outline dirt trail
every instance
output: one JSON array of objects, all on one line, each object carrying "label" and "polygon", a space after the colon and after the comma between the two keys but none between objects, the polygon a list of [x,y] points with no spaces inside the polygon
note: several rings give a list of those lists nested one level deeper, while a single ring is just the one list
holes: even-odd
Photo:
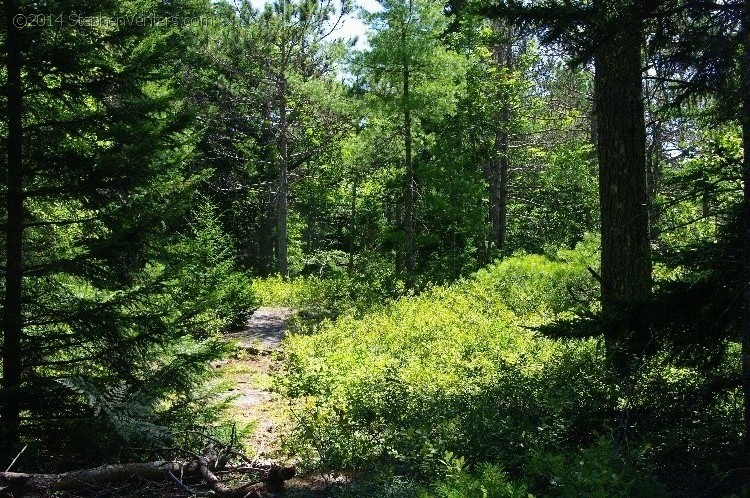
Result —
[{"label": "dirt trail", "polygon": [[256,348],[263,352],[272,352],[281,348],[282,341],[287,330],[287,319],[291,316],[292,312],[291,308],[273,307],[259,307],[250,318],[245,326],[242,330],[226,335],[226,337],[233,339],[240,343],[243,348]]},{"label": "dirt trail", "polygon": [[273,353],[281,350],[283,339],[287,331],[287,320],[292,314],[292,309],[277,307],[259,307],[241,330],[225,335],[227,339],[236,342],[244,352],[238,357],[218,363],[214,367],[223,371],[223,377],[230,385],[227,395],[233,397],[231,415],[237,420],[255,425],[254,435],[249,444],[254,446],[260,458],[267,458],[273,450],[273,441],[279,421],[279,410],[275,394],[270,391],[272,372],[281,366]]}]

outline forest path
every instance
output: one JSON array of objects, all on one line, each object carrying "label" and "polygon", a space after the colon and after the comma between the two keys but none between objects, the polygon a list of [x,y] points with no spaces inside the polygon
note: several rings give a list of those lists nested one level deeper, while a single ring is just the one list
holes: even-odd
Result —
[{"label": "forest path", "polygon": [[292,315],[293,310],[289,308],[279,307],[259,307],[248,320],[245,326],[240,330],[224,336],[237,341],[243,349],[251,349],[255,348],[262,353],[267,353],[280,350],[282,342],[287,330],[287,319]]},{"label": "forest path", "polygon": [[251,434],[248,441],[248,446],[253,447],[258,457],[264,459],[270,457],[275,448],[274,442],[277,429],[283,421],[282,411],[278,401],[278,395],[271,392],[271,375],[282,366],[278,354],[281,350],[283,339],[288,329],[287,321],[293,313],[293,309],[280,307],[259,307],[241,329],[225,335],[226,339],[235,342],[239,347],[239,353],[233,357],[214,364],[214,368],[221,370],[223,382],[228,388],[224,395],[232,397],[229,416],[248,428]]}]

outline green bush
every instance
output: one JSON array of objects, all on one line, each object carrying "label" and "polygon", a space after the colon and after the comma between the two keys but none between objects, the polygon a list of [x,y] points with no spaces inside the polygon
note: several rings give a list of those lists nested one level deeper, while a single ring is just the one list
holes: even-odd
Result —
[{"label": "green bush", "polygon": [[489,464],[480,466],[476,476],[464,471],[434,485],[428,490],[421,491],[418,498],[467,498],[471,497],[484,498],[526,498],[530,497],[525,485],[509,481],[501,467]]},{"label": "green bush", "polygon": [[[292,402],[295,423],[286,447],[313,467],[327,471],[354,470],[443,483],[424,492],[428,496],[482,496],[482,486],[490,494],[494,469],[483,464],[501,465],[515,481],[525,483],[533,493],[567,496],[654,496],[664,492],[653,476],[674,487],[685,469],[701,469],[701,479],[716,473],[709,464],[727,451],[740,406],[737,389],[716,389],[739,376],[739,365],[733,360],[710,372],[675,364],[667,350],[648,358],[628,382],[616,381],[607,369],[603,345],[597,339],[550,339],[536,332],[534,327],[597,312],[596,284],[588,268],[596,266],[598,240],[589,237],[574,250],[561,250],[549,255],[515,255],[448,287],[434,287],[417,296],[405,297],[358,317],[352,314],[322,323],[314,335],[292,335],[286,340],[286,371],[277,379],[279,388]],[[514,484],[501,484],[499,493],[516,489]]]},{"label": "green bush", "polygon": [[350,275],[344,272],[331,273],[325,276],[303,275],[285,279],[277,275],[254,280],[252,286],[252,291],[263,305],[291,307],[301,312],[303,316],[310,315],[320,318],[338,316],[344,314],[360,315],[377,307],[383,302],[387,302],[403,294],[404,290],[403,282],[393,278],[387,269],[374,265],[369,267],[367,272]]},{"label": "green bush", "polygon": [[571,290],[587,287],[591,278],[587,268],[596,257],[595,240],[588,240],[575,251],[561,251],[553,257],[518,255],[449,287],[434,287],[420,296],[403,299],[360,318],[348,316],[324,324],[314,336],[293,336],[287,341],[287,369],[280,385],[287,395],[298,400],[297,424],[289,447],[325,469],[339,469],[368,467],[393,468],[398,472],[429,476],[440,474],[440,460],[449,452],[475,461],[498,461],[519,468],[524,453],[589,430],[592,426],[605,429],[600,422],[602,407],[613,407],[615,394],[607,383],[602,354],[594,340],[561,343],[539,337],[524,325],[546,322],[579,305]]},{"label": "green bush", "polygon": [[602,436],[599,440],[587,447],[567,454],[544,451],[536,453],[530,458],[524,470],[525,477],[538,489],[546,489],[549,495],[568,497],[628,497],[632,496],[647,497],[658,497],[666,495],[666,491],[655,479],[647,463],[646,454],[649,447],[616,447],[610,438]]}]

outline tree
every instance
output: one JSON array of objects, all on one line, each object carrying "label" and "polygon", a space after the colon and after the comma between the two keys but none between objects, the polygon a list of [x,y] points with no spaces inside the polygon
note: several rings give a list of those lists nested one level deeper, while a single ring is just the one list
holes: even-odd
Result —
[{"label": "tree", "polygon": [[24,213],[23,170],[23,108],[21,36],[19,27],[14,25],[13,19],[20,12],[18,1],[7,1],[5,5],[5,46],[7,54],[7,80],[6,84],[7,114],[7,146],[6,243],[5,286],[3,317],[3,350],[2,419],[2,438],[0,444],[8,452],[14,451],[18,445],[20,418],[20,386],[23,366],[21,360],[22,356],[21,343],[23,336],[23,313],[22,309],[23,275],[23,217]]},{"label": "tree", "polygon": [[487,215],[489,222],[488,236],[482,239],[481,257],[485,262],[502,253],[505,245],[509,199],[508,192],[510,179],[511,143],[519,127],[518,113],[520,108],[520,101],[527,82],[518,67],[519,59],[524,50],[515,35],[515,27],[502,21],[487,21],[480,17],[467,15],[462,18],[453,43],[458,45],[457,52],[467,54],[466,88],[461,97],[458,111],[454,119],[460,122],[457,132],[465,136],[467,153],[475,156],[468,160],[480,162],[487,184]]},{"label": "tree", "polygon": [[[707,274],[719,282],[724,294],[738,283],[734,276],[738,269],[726,254],[742,254],[742,282],[741,355],[744,408],[743,446],[746,452],[750,446],[750,186],[750,7],[746,1],[720,3],[683,0],[669,3],[653,10],[650,17],[653,32],[649,44],[649,53],[660,62],[656,69],[656,75],[667,88],[669,97],[665,107],[680,110],[685,103],[696,100],[711,110],[707,113],[711,125],[730,123],[739,124],[742,130],[742,182],[743,188],[741,205],[742,231],[741,241],[736,240],[733,212],[726,213],[721,236],[726,253],[721,255],[724,264],[718,264]],[[712,185],[701,181],[702,213],[704,218],[711,214],[708,198],[709,192],[732,176],[731,168],[718,174],[706,167],[701,177],[718,176],[722,179]],[[722,325],[715,328],[723,332],[734,328],[722,317],[735,307],[729,302],[711,317]],[[718,146],[717,155],[724,161],[725,150]],[[683,122],[678,124],[679,129],[684,128]]]},{"label": "tree", "polygon": [[[266,35],[271,42],[268,65],[271,69],[270,77],[275,87],[276,110],[278,122],[277,131],[279,158],[279,173],[277,189],[277,258],[279,272],[284,276],[289,276],[288,251],[288,204],[290,159],[289,148],[291,138],[289,118],[290,111],[289,107],[290,97],[293,93],[292,81],[295,77],[308,78],[315,76],[321,77],[329,68],[329,62],[321,45],[334,29],[327,24],[334,12],[331,2],[308,2],[296,4],[288,0],[279,0],[274,4],[275,16],[270,16],[270,11],[266,10],[263,22],[269,30]],[[339,19],[348,11],[348,5],[343,1],[339,13]],[[300,163],[310,159],[308,151],[296,159]],[[301,109],[293,109],[298,114]]]},{"label": "tree", "polygon": [[[363,54],[361,62],[369,89],[381,98],[381,102],[392,116],[397,116],[400,121],[404,171],[403,184],[403,211],[401,217],[403,240],[404,275],[407,287],[414,286],[416,260],[416,247],[415,204],[417,188],[417,178],[415,149],[415,133],[420,133],[421,120],[445,113],[454,103],[453,85],[454,75],[458,67],[458,58],[446,49],[439,37],[447,25],[442,13],[441,3],[431,0],[397,0],[381,2],[384,10],[367,16],[373,33],[370,39],[370,50]],[[417,148],[422,145],[417,140]]]},{"label": "tree", "polygon": [[638,7],[632,4],[616,5],[601,2],[594,8],[600,13],[596,21],[602,25],[601,33],[609,36],[599,36],[594,55],[595,77],[594,93],[597,125],[597,153],[599,168],[599,180],[602,244],[601,267],[601,295],[604,320],[604,334],[610,359],[618,370],[627,371],[629,362],[633,356],[643,354],[649,338],[647,325],[636,322],[651,294],[651,267],[647,178],[645,159],[646,142],[642,88],[643,22],[634,15],[609,15],[623,6],[626,10]]},{"label": "tree", "polygon": [[264,275],[271,271],[273,256],[270,243],[274,238],[276,270],[285,276],[289,276],[289,226],[290,182],[305,164],[313,162],[336,144],[340,136],[352,126],[334,99],[341,94],[333,75],[342,49],[339,42],[327,38],[349,8],[345,1],[336,12],[333,2],[296,2],[282,0],[257,12],[249,1],[236,5],[218,4],[214,7],[225,23],[208,34],[204,61],[211,71],[192,83],[192,91],[203,98],[200,112],[211,125],[201,146],[216,167],[212,196],[227,210],[225,226],[235,231],[245,264]]},{"label": "tree", "polygon": [[[237,319],[252,303],[247,280],[230,269],[231,255],[220,253],[202,265],[193,265],[197,250],[180,251],[197,239],[209,248],[226,244],[215,229],[196,222],[185,228],[184,219],[201,218],[190,206],[206,171],[194,171],[196,130],[174,75],[182,71],[180,54],[193,30],[164,20],[205,14],[206,2],[146,2],[139,5],[95,1],[79,3],[73,15],[64,2],[7,4],[3,43],[10,57],[2,122],[7,122],[3,159],[10,173],[4,180],[5,257],[4,288],[2,452],[14,457],[22,438],[38,446],[32,454],[41,461],[54,451],[97,460],[108,446],[143,440],[155,444],[169,439],[160,423],[194,403],[190,388],[207,368],[206,361],[221,354],[223,347],[208,336]],[[59,19],[58,23],[30,23],[20,28],[11,21],[18,13],[32,19]],[[116,20],[143,15],[144,8],[163,22],[121,23]],[[201,292],[186,292],[193,278],[205,282]],[[86,22],[68,22],[78,16]]]},{"label": "tree", "polygon": [[633,357],[641,354],[648,341],[648,326],[639,322],[644,302],[648,302],[651,291],[651,265],[648,218],[647,175],[645,161],[645,128],[642,95],[642,76],[643,22],[653,8],[631,0],[601,0],[592,5],[553,2],[529,6],[512,1],[490,7],[480,5],[480,9],[492,16],[509,18],[521,23],[527,23],[539,29],[547,43],[559,42],[567,46],[574,62],[581,63],[593,58],[595,75],[595,102],[602,244],[601,271],[600,277],[605,339],[610,363],[618,372],[626,372]]},{"label": "tree", "polygon": [[[502,123],[497,130],[493,150],[493,156],[488,167],[490,190],[490,211],[491,227],[490,252],[500,252],[504,250],[507,223],[509,174],[510,164],[510,150],[509,145],[512,114],[512,95],[503,95],[499,98],[501,107],[495,118],[498,123]],[[513,52],[514,38],[514,29],[512,25],[501,23],[493,27],[498,38],[492,49],[492,54],[498,69],[505,72],[502,76],[508,79],[514,70],[515,62],[515,56]]]},{"label": "tree", "polygon": [[742,378],[744,405],[744,448],[746,452],[750,452],[750,4],[747,0],[743,2],[742,19],[742,28],[743,50],[741,81],[742,89],[742,115],[743,157],[743,247],[744,269],[742,344]]}]

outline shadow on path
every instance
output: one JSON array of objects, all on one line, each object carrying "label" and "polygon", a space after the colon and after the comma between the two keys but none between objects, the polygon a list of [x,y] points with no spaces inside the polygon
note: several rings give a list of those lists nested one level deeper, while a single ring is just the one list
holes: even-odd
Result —
[{"label": "shadow on path", "polygon": [[239,331],[231,333],[226,335],[227,338],[237,341],[243,348],[257,348],[264,352],[268,352],[280,349],[282,342],[287,330],[287,319],[291,316],[292,312],[291,308],[273,307],[259,307],[249,319],[244,328]]}]

